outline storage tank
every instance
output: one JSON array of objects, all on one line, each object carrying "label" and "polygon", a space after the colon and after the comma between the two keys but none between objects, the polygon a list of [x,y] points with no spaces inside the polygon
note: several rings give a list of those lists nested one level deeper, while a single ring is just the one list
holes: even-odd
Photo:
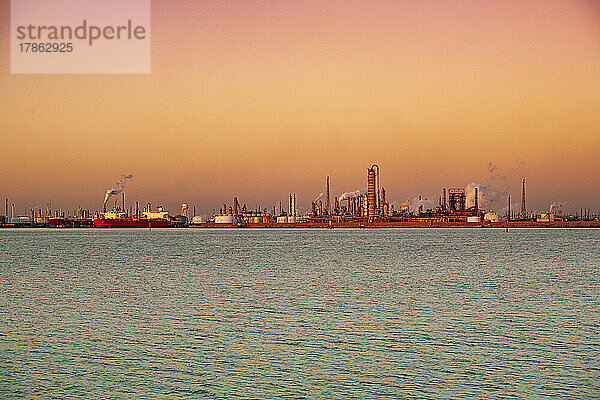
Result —
[{"label": "storage tank", "polygon": [[467,218],[467,222],[470,223],[476,223],[481,222],[480,217],[478,216],[468,216]]},{"label": "storage tank", "polygon": [[203,220],[204,219],[200,216],[194,216],[192,219],[192,224],[202,224]]},{"label": "storage tank", "polygon": [[542,215],[535,220],[538,222],[554,222],[554,214],[550,213],[543,213],[545,214],[540,214]]},{"label": "storage tank", "polygon": [[234,222],[234,216],[232,215],[219,215],[215,216],[215,223],[220,224],[233,224]]},{"label": "storage tank", "polygon": [[18,216],[9,219],[9,223],[18,226],[30,225],[32,223],[32,219],[30,217],[26,216]]},{"label": "storage tank", "polygon": [[278,217],[277,218],[277,223],[287,223],[288,221],[288,217],[286,216],[280,216]]},{"label": "storage tank", "polygon": [[499,218],[497,214],[492,212],[489,212],[485,214],[484,219],[485,221],[494,222],[499,222]]},{"label": "storage tank", "polygon": [[296,223],[297,221],[296,222],[296,217],[294,216],[289,216],[291,217],[287,217],[287,222],[290,223]]}]

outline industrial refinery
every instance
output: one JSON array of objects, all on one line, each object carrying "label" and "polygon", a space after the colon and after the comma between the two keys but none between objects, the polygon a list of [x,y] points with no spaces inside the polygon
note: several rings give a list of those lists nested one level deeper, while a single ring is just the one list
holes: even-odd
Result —
[{"label": "industrial refinery", "polygon": [[[397,207],[388,201],[386,191],[381,182],[381,168],[375,163],[365,170],[366,188],[332,197],[329,176],[325,176],[325,192],[319,195],[303,213],[297,207],[297,193],[289,193],[284,201],[269,208],[250,208],[235,196],[230,204],[225,201],[218,211],[207,217],[196,216],[196,207],[189,208],[186,203],[182,204],[180,213],[172,215],[160,205],[153,206],[147,202],[142,209],[137,201],[127,205],[125,194],[126,183],[133,175],[122,176],[115,186],[106,191],[101,212],[79,208],[73,211],[53,209],[51,203],[42,208],[30,209],[28,214],[18,216],[13,205],[6,197],[4,212],[0,217],[0,227],[96,228],[174,228],[263,227],[491,227],[600,227],[598,214],[582,208],[579,214],[563,215],[562,204],[553,203],[547,212],[537,213],[528,211],[526,204],[526,178],[521,181],[520,211],[512,210],[510,193],[506,199],[506,208],[500,213],[481,207],[479,187],[474,187],[469,195],[466,188],[441,187],[437,205],[426,207],[421,195],[415,205],[404,204]],[[109,200],[114,197],[114,202],[109,210]]]}]

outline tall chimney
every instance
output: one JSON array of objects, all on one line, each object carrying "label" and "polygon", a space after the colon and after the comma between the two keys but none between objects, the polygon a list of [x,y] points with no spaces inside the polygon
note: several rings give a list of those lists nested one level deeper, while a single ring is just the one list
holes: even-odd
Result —
[{"label": "tall chimney", "polygon": [[326,181],[326,208],[327,214],[329,214],[330,208],[330,189],[329,176],[327,176]]},{"label": "tall chimney", "polygon": [[443,210],[446,210],[447,206],[446,199],[446,188],[443,188],[443,199],[442,206]]},{"label": "tall chimney", "polygon": [[525,178],[523,178],[522,183],[522,194],[521,211],[521,215],[522,217],[526,217],[527,213],[526,208],[526,199],[525,182]]},{"label": "tall chimney", "polygon": [[122,192],[122,212],[126,212],[125,209],[126,211],[125,200],[125,194],[126,193]]},{"label": "tall chimney", "polygon": [[509,193],[508,198],[508,207],[507,220],[508,222],[511,218],[511,197]]},{"label": "tall chimney", "polygon": [[474,204],[476,212],[478,213],[479,210],[478,205],[478,189],[479,188],[475,187],[475,193]]}]

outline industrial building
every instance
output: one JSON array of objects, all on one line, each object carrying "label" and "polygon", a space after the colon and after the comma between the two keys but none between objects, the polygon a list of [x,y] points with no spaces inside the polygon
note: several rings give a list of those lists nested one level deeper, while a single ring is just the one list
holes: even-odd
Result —
[{"label": "industrial building", "polygon": [[[598,214],[582,208],[578,215],[562,215],[562,204],[553,202],[548,212],[537,214],[526,211],[526,180],[522,178],[521,205],[519,213],[513,213],[511,209],[511,196],[508,195],[507,211],[500,215],[492,210],[485,210],[480,205],[479,188],[475,187],[468,200],[466,188],[442,188],[437,205],[425,207],[419,195],[419,202],[412,210],[410,205],[399,205],[397,209],[386,198],[386,190],[381,184],[381,169],[376,163],[366,169],[365,180],[366,188],[331,198],[331,176],[325,176],[325,191],[310,203],[310,209],[303,213],[298,210],[296,193],[288,193],[287,200],[269,208],[249,209],[246,204],[241,205],[236,195],[230,205],[225,203],[212,217],[204,218],[196,215],[196,207],[193,207],[192,217],[188,216],[188,204],[181,204],[181,214],[172,216],[159,205],[153,210],[149,202],[141,211],[137,201],[127,209],[123,189],[118,192],[121,196],[115,199],[112,210],[106,210],[107,197],[103,204],[103,211],[94,213],[80,207],[73,212],[52,208],[51,204],[31,210],[28,215],[16,215],[14,204],[5,199],[4,213],[0,215],[0,227],[89,227],[98,226],[97,221],[104,221],[99,226],[134,227],[158,226],[171,227],[250,226],[330,226],[337,225],[356,226],[381,225],[392,226],[396,223],[411,223],[417,226],[440,224],[449,226],[507,223],[549,223],[569,221],[585,221],[598,222]],[[116,189],[109,189],[112,194]]]}]

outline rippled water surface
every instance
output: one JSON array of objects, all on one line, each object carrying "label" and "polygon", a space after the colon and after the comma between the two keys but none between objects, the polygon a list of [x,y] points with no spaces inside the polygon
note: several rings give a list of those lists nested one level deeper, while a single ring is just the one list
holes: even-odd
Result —
[{"label": "rippled water surface", "polygon": [[5,398],[335,398],[600,398],[600,229],[501,230],[473,229],[195,230],[0,230],[0,397]]}]

